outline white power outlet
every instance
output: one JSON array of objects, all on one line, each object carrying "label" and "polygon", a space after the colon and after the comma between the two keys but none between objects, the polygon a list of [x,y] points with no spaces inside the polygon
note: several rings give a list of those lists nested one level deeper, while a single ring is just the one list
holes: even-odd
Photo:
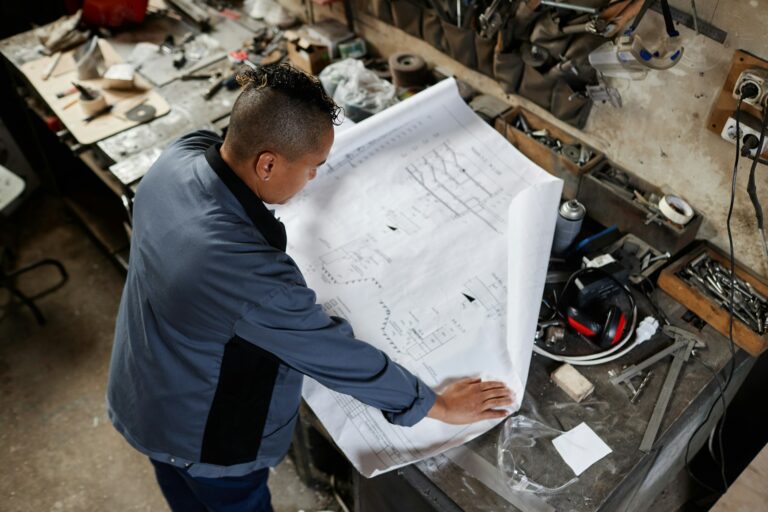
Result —
[{"label": "white power outlet", "polygon": [[761,107],[765,106],[768,98],[768,70],[761,68],[750,68],[741,73],[737,80],[732,94],[735,99],[740,99],[743,87],[748,84],[754,84],[757,92],[753,96],[744,98],[743,101],[754,106]]},{"label": "white power outlet", "polygon": [[[739,116],[739,135],[741,140],[740,144],[743,146],[746,140],[756,136],[758,142],[760,137],[761,123],[756,117],[742,111]],[[729,142],[736,143],[736,121],[733,113],[728,119],[721,132],[721,137]],[[758,154],[764,153],[768,147],[768,135],[767,133],[762,146],[759,152],[757,146],[749,152],[750,156],[754,157]]]}]

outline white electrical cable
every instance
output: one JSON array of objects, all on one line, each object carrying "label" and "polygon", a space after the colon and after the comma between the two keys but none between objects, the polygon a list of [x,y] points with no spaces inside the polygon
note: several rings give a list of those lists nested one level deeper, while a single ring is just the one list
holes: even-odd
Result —
[{"label": "white electrical cable", "polygon": [[630,352],[638,343],[637,338],[623,351],[617,352],[628,343],[634,334],[638,313],[636,305],[633,309],[633,316],[631,325],[627,336],[615,346],[609,350],[585,356],[564,356],[556,355],[546,351],[535,344],[533,346],[533,351],[538,354],[553,360],[560,362],[565,362],[572,365],[585,366],[590,366],[602,364],[615,360]]}]

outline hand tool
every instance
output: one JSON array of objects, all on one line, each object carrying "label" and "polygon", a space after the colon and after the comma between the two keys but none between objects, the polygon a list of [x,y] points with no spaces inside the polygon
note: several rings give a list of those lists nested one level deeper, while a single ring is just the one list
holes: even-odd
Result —
[{"label": "hand tool", "polygon": [[493,0],[489,7],[482,12],[478,17],[478,21],[480,28],[480,36],[485,39],[491,39],[497,34],[506,20],[509,14],[509,8],[511,3],[504,0]]},{"label": "hand tool", "polygon": [[62,109],[65,110],[70,108],[79,102],[79,98],[75,98],[77,99],[72,100],[68,103],[63,106]]},{"label": "hand tool", "polygon": [[205,92],[203,96],[205,100],[209,100],[215,96],[225,85],[228,90],[232,90],[237,87],[236,74],[233,74],[222,76],[212,84],[210,88]]},{"label": "hand tool", "polygon": [[669,325],[663,328],[664,333],[674,338],[676,342],[684,344],[684,348],[676,351],[672,364],[667,374],[660,393],[639,448],[642,452],[649,452],[652,448],[665,413],[672,396],[678,378],[684,364],[689,358],[693,349],[697,346],[705,346],[692,332]]},{"label": "hand tool", "polygon": [[168,2],[182,13],[197,23],[201,30],[204,32],[208,31],[211,27],[211,21],[207,11],[202,7],[198,5],[191,0],[168,0]]},{"label": "hand tool", "polygon": [[84,119],[84,123],[89,123],[95,119],[104,115],[112,111],[114,104],[107,104],[107,105],[90,115]]},{"label": "hand tool", "polygon": [[223,86],[226,79],[226,77],[222,76],[216,80],[204,94],[203,96],[205,100],[209,100],[214,97]]},{"label": "hand tool", "polygon": [[63,98],[67,96],[75,93],[79,91],[78,90],[77,87],[72,87],[67,89],[56,93],[56,97],[59,99]]},{"label": "hand tool", "polygon": [[635,392],[630,400],[630,404],[636,404],[643,391],[645,390],[650,379],[653,375],[653,371],[648,371],[645,375],[639,386]]},{"label": "hand tool", "polygon": [[751,329],[761,335],[768,333],[768,298],[757,292],[750,283],[738,277],[733,278],[733,308],[731,308],[731,273],[722,264],[703,253],[694,259],[678,272],[678,276],[690,285],[696,288],[712,301],[727,311],[733,310],[733,315]]},{"label": "hand tool", "polygon": [[611,383],[618,386],[624,384],[647,368],[653,365],[657,362],[674,353],[681,349],[686,344],[682,341],[676,341],[671,345],[642,361],[625,369],[620,373],[609,378]]},{"label": "hand tool", "polygon": [[72,84],[81,95],[81,99],[88,100],[95,100],[98,95],[95,91],[89,89],[82,85],[72,81]]},{"label": "hand tool", "polygon": [[182,81],[201,80],[207,80],[212,78],[216,75],[209,73],[204,73],[200,74],[190,74],[182,75],[181,78]]},{"label": "hand tool", "polygon": [[564,2],[559,2],[552,0],[540,0],[540,4],[546,6],[559,8],[592,14],[597,14],[600,12],[597,8],[573,4],[568,3]]},{"label": "hand tool", "polygon": [[42,77],[43,80],[47,80],[51,75],[54,70],[58,64],[62,56],[62,52],[57,52],[52,58],[50,63],[48,64],[43,72]]}]

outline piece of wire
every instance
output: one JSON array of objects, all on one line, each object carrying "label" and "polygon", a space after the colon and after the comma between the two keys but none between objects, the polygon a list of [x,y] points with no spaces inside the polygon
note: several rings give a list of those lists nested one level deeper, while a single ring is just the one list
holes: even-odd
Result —
[{"label": "piece of wire", "polygon": [[764,228],[760,228],[760,232],[762,240],[764,250],[767,260],[768,258],[768,242],[766,239],[765,229]]},{"label": "piece of wire", "polygon": [[747,191],[755,211],[755,216],[758,230],[760,233],[766,258],[768,258],[768,245],[766,241],[764,225],[764,219],[761,202],[760,202],[756,186],[756,169],[764,143],[766,130],[768,123],[768,114],[764,108],[761,125],[761,130],[755,156],[752,160],[748,182]]},{"label": "piece of wire", "polygon": [[764,165],[768,165],[768,160],[764,159],[760,157],[754,157],[748,154],[749,155],[742,155],[751,160],[757,160],[757,162]]},{"label": "piece of wire", "polygon": [[[727,389],[731,382],[736,370],[735,355],[735,348],[733,338],[733,331],[735,300],[734,296],[735,290],[735,253],[731,223],[735,200],[739,154],[738,149],[733,172],[731,194],[727,219],[727,232],[729,243],[730,275],[729,314],[729,348],[731,356],[731,370],[726,380],[723,392]],[[722,437],[725,425],[727,411],[727,407],[723,410],[718,437],[718,443],[720,454],[721,476],[723,480],[724,490],[728,490],[728,483],[725,470],[726,465]],[[737,116],[740,109],[740,99],[737,112]],[[737,149],[738,147],[738,141],[740,137],[737,136]],[[739,128],[737,122],[737,135]]]},{"label": "piece of wire", "polygon": [[699,23],[699,18],[696,5],[695,0],[690,0],[693,20],[694,28],[696,34],[700,34]]},{"label": "piece of wire", "polygon": [[[693,432],[686,446],[685,457],[685,465],[688,475],[701,486],[716,494],[722,494],[722,492],[705,483],[697,477],[695,476],[690,467],[689,458],[690,442],[703,427],[708,423],[715,406],[718,402],[718,399],[716,398],[705,419]],[[717,384],[720,391],[719,400],[722,403],[724,411],[726,406],[724,397],[725,389],[719,377],[713,368],[712,368],[697,357],[693,357],[692,359],[701,365],[711,373]]]},{"label": "piece of wire", "polygon": [[[593,272],[598,272],[603,274],[615,282],[624,292],[632,312],[632,320],[627,333],[622,340],[609,349],[593,354],[582,356],[566,356],[553,354],[543,349],[534,343],[533,347],[533,351],[538,354],[558,362],[566,362],[573,365],[590,366],[601,364],[612,361],[621,357],[629,352],[638,344],[636,339],[625,350],[621,350],[632,338],[637,324],[638,314],[638,309],[633,295],[631,291],[626,285],[622,285],[614,276],[598,268],[592,268],[588,267],[575,271],[569,278],[563,288],[561,294],[561,298],[565,295],[567,290],[571,287],[576,278],[586,273]],[[560,305],[556,303],[556,312],[562,317]]]},{"label": "piece of wire", "polygon": [[617,225],[613,225],[595,234],[585,238],[579,242],[574,248],[569,251],[570,254],[574,254],[579,252],[582,249],[588,244],[593,241],[609,234],[613,232],[618,230]]},{"label": "piece of wire", "polygon": [[[648,277],[644,277],[638,284],[637,282],[637,287],[646,298],[654,311],[654,313],[664,325],[672,325],[667,316],[658,303],[654,295],[656,288],[652,281]],[[646,286],[650,286],[650,290],[646,290]]]},{"label": "piece of wire", "polygon": [[342,512],[350,512],[349,508],[344,501],[341,496],[337,489],[335,475],[331,475],[330,480],[330,484],[333,496],[339,506],[342,510]]},{"label": "piece of wire", "polygon": [[684,463],[689,476],[702,486],[718,494],[722,494],[728,489],[728,483],[725,471],[725,459],[722,442],[722,433],[724,429],[726,413],[725,398],[725,393],[736,370],[735,355],[735,348],[733,338],[733,322],[735,275],[735,258],[731,224],[732,215],[735,201],[738,167],[741,154],[740,114],[743,97],[743,91],[737,103],[735,114],[736,142],[735,162],[733,167],[730,199],[726,225],[729,242],[730,269],[731,287],[729,299],[729,349],[731,356],[731,373],[726,377],[724,386],[720,386],[720,400],[723,404],[723,415],[719,423],[720,427],[718,437],[718,447],[720,451],[720,474],[724,487],[724,491],[717,491],[700,481],[693,473],[690,467],[689,453],[692,440],[698,432],[709,420],[718,400],[714,401],[702,423],[696,428],[686,444]]}]

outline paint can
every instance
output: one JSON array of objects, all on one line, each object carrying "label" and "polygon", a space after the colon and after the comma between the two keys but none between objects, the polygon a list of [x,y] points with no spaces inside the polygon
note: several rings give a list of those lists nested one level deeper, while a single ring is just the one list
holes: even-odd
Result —
[{"label": "paint can", "polygon": [[572,199],[563,203],[559,209],[559,213],[556,224],[555,233],[552,250],[553,254],[560,254],[568,248],[574,241],[580,232],[586,212],[585,206],[576,199]]}]

